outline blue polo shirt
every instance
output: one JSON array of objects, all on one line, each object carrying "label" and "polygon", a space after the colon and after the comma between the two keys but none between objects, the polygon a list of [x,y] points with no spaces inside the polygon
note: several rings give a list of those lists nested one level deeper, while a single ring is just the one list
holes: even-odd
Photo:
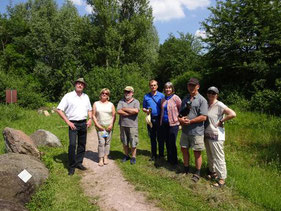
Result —
[{"label": "blue polo shirt", "polygon": [[[146,94],[143,99],[143,108],[147,108],[145,109],[151,108],[152,110],[152,114],[151,112],[152,117],[159,116],[161,115],[161,101],[164,97],[164,94],[160,92],[157,91],[155,95],[153,97],[151,93]],[[156,100],[156,104],[155,102]]]}]

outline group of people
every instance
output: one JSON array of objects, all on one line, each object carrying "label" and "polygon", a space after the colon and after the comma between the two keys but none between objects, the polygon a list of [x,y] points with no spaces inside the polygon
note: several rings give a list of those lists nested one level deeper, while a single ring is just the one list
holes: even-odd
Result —
[{"label": "group of people", "polygon": [[[172,165],[178,165],[178,159],[176,141],[179,128],[182,127],[182,134],[180,140],[181,151],[183,155],[184,171],[186,174],[190,174],[189,162],[190,158],[189,149],[191,148],[194,154],[196,171],[193,173],[191,178],[195,183],[199,181],[202,162],[202,157],[201,152],[206,149],[208,160],[208,178],[217,181],[212,185],[215,187],[220,187],[224,186],[227,174],[224,151],[224,143],[225,139],[224,122],[233,118],[236,116],[235,112],[220,101],[218,99],[219,90],[213,86],[207,89],[207,101],[199,92],[200,85],[198,79],[192,77],[187,84],[187,96],[182,100],[175,93],[175,88],[171,82],[167,82],[164,86],[164,93],[158,92],[158,82],[154,80],[149,81],[150,92],[145,95],[143,99],[143,106],[142,110],[149,117],[147,127],[151,145],[151,161],[158,159],[164,159],[164,145],[166,145],[167,161]],[[136,164],[136,159],[138,140],[138,114],[140,110],[140,104],[138,100],[134,98],[134,88],[130,86],[125,87],[124,92],[124,98],[119,101],[116,110],[113,104],[109,100],[110,90],[106,88],[102,89],[100,93],[100,100],[94,103],[92,107],[88,96],[83,91],[86,85],[84,79],[80,78],[75,83],[75,90],[65,95],[58,106],[57,111],[60,116],[69,125],[69,149],[68,153],[69,165],[69,175],[73,175],[76,169],[87,170],[82,164],[85,151],[87,128],[94,122],[98,135],[99,146],[98,144],[99,166],[107,165],[113,126],[116,118],[116,113],[120,115],[119,121],[120,129],[120,138],[123,145],[124,155],[122,162],[130,161],[131,164]],[[78,137],[77,153],[75,153],[76,149],[76,137]]]}]

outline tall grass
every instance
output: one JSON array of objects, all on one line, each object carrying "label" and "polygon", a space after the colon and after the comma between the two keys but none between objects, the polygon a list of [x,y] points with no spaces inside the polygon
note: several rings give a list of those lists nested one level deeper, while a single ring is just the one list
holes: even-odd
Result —
[{"label": "tall grass", "polygon": [[[45,147],[40,149],[44,154],[42,160],[48,168],[50,172],[49,177],[44,185],[34,194],[30,203],[25,206],[30,210],[98,210],[97,206],[91,204],[89,199],[84,194],[79,184],[80,178],[79,174],[69,177],[67,174],[67,158],[68,136],[68,130],[64,122],[56,114],[46,117],[43,115],[38,115],[37,111],[29,110],[25,110],[17,106],[11,105],[6,106],[2,105],[0,107],[0,128],[2,132],[5,127],[15,128],[22,131],[29,135],[39,129],[44,129],[49,131],[56,135],[61,141],[63,146],[59,148],[51,148]],[[4,153],[4,142],[3,137],[1,137],[0,144],[0,154]]]},{"label": "tall grass", "polygon": [[[227,123],[226,128],[227,136],[225,146],[225,150],[228,170],[227,187],[223,189],[214,189],[206,179],[202,178],[198,184],[193,184],[190,180],[191,175],[185,176],[183,172],[182,156],[180,151],[179,142],[180,132],[177,140],[180,165],[174,168],[165,161],[150,162],[150,144],[142,111],[139,117],[139,135],[140,143],[138,147],[137,164],[132,166],[129,162],[125,163],[118,162],[119,165],[127,179],[136,185],[137,189],[143,191],[148,192],[148,197],[153,200],[161,207],[166,210],[191,210],[189,209],[204,210],[222,209],[231,210],[235,209],[258,210],[268,209],[277,210],[281,208],[280,157],[281,142],[280,125],[281,119],[276,117],[247,112],[241,112],[235,108],[238,114],[237,118]],[[122,145],[119,138],[119,129],[116,124],[112,144],[112,151],[111,156],[116,159],[122,158]],[[202,168],[203,172],[203,178],[206,174],[207,162],[206,155],[204,151]],[[193,152],[192,155],[190,164],[194,166]]]}]

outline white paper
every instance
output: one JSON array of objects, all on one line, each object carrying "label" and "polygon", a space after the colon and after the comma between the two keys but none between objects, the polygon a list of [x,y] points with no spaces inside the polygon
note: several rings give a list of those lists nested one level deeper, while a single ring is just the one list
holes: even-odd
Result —
[{"label": "white paper", "polygon": [[18,176],[22,181],[26,183],[32,176],[28,171],[24,169],[21,173],[18,174]]},{"label": "white paper", "polygon": [[223,141],[225,140],[225,128],[219,127],[218,128],[218,140]]}]

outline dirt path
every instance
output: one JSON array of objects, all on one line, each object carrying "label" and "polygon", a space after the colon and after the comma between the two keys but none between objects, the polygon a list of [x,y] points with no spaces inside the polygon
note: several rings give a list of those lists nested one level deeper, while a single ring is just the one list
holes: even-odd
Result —
[{"label": "dirt path", "polygon": [[92,198],[97,198],[97,203],[101,210],[116,210],[120,211],[127,210],[139,210],[141,211],[150,210],[156,211],[161,210],[146,200],[145,194],[135,190],[133,185],[129,184],[124,178],[120,170],[114,160],[109,160],[109,164],[102,167],[98,167],[98,143],[96,129],[89,130],[87,141],[87,148],[86,153],[83,164],[89,169],[82,173],[82,186],[86,195]]}]

